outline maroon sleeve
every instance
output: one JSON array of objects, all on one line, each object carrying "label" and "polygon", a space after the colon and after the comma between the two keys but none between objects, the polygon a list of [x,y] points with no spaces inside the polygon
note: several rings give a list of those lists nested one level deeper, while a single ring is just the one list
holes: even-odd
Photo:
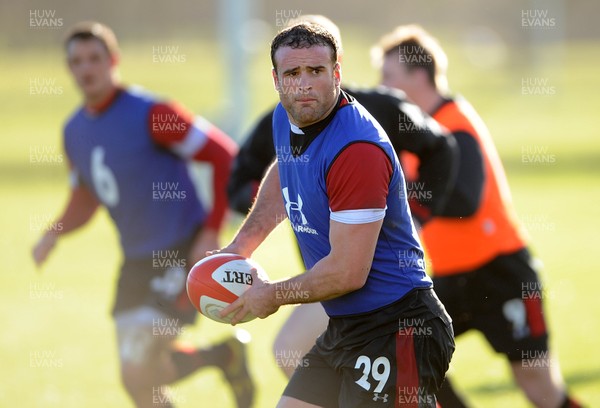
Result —
[{"label": "maroon sleeve", "polygon": [[227,186],[233,161],[238,149],[236,144],[225,133],[214,127],[211,131],[207,133],[208,138],[205,144],[193,157],[195,160],[207,162],[211,164],[213,169],[213,208],[206,221],[205,226],[212,229],[218,230],[223,222],[228,207]]},{"label": "maroon sleeve", "polygon": [[360,142],[349,145],[340,153],[331,166],[327,175],[326,184],[330,208],[333,212],[345,210],[364,209],[385,209],[390,182],[393,172],[392,163],[387,155],[380,147],[370,143]]},{"label": "maroon sleeve", "polygon": [[184,107],[173,102],[167,103],[156,103],[151,107],[149,115],[149,128],[151,136],[156,143],[164,147],[170,147],[174,144],[182,142],[186,137],[194,122],[194,115]]},{"label": "maroon sleeve", "polygon": [[224,220],[228,204],[226,189],[233,159],[237,153],[237,146],[233,140],[218,128],[201,118],[197,121],[193,114],[183,107],[175,103],[157,103],[151,108],[149,119],[150,132],[154,141],[161,146],[172,149],[184,157],[209,163],[213,169],[213,207],[205,223],[206,228],[219,230]]}]

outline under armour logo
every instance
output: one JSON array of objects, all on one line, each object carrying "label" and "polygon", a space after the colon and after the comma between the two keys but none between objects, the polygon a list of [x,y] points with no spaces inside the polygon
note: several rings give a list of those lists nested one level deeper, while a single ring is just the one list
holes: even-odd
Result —
[{"label": "under armour logo", "polygon": [[373,401],[376,401],[381,400],[385,403],[389,402],[388,401],[388,395],[387,393],[382,396],[381,397],[379,393],[374,393]]},{"label": "under armour logo", "polygon": [[[284,187],[282,191],[285,201],[285,208],[289,218],[291,222],[293,222],[299,219],[303,225],[308,224],[307,220],[305,216],[302,211],[303,203],[301,196],[298,194],[297,202],[290,201],[288,187]],[[292,211],[298,212],[300,217],[293,215]]]}]

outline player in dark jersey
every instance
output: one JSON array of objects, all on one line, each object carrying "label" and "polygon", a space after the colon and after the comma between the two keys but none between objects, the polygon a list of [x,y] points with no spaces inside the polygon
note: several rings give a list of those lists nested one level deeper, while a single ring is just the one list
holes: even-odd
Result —
[{"label": "player in dark jersey", "polygon": [[424,407],[435,407],[435,393],[443,380],[454,348],[451,324],[424,270],[423,255],[410,212],[403,175],[391,142],[381,127],[364,108],[340,88],[341,73],[335,38],[319,24],[300,23],[279,33],[270,45],[274,82],[281,101],[273,115],[274,146],[280,153],[262,181],[255,204],[234,239],[223,251],[249,256],[284,217],[289,218],[308,271],[290,279],[272,283],[260,280],[254,273],[255,284],[238,299],[222,311],[222,315],[233,314],[233,325],[249,312],[263,319],[285,304],[321,302],[330,319],[327,329],[305,357],[307,364],[297,368],[279,403],[278,407],[390,407],[410,401]]},{"label": "player in dark jersey", "polygon": [[[419,108],[406,100],[404,93],[390,88],[380,87],[369,89],[361,89],[350,87],[341,87],[344,91],[351,95],[369,111],[387,133],[396,152],[399,156],[407,152],[413,153],[420,159],[419,178],[409,185],[408,197],[412,212],[426,218],[438,213],[444,206],[451,186],[453,186],[458,161],[457,150],[453,137],[441,129],[439,125],[421,112]],[[276,153],[273,141],[273,111],[269,111],[260,119],[243,144],[235,160],[228,188],[231,207],[242,214],[247,213],[255,197],[259,182],[276,156],[283,160],[290,156],[281,150]],[[319,303],[301,305],[295,309],[279,332],[274,343],[274,353],[278,366],[290,377],[297,365],[303,363],[301,357],[310,349],[315,339],[327,326],[327,317]],[[332,33],[340,45],[340,63],[342,59],[341,35],[338,28],[332,21],[321,15],[306,15],[298,17],[296,22],[305,21],[319,24]]]},{"label": "player in dark jersey", "polygon": [[[60,237],[86,224],[101,204],[107,209],[117,228],[125,260],[121,268],[113,310],[116,326],[122,381],[128,393],[138,407],[152,407],[157,400],[165,407],[172,405],[163,387],[205,366],[219,366],[232,386],[239,407],[250,407],[253,394],[253,386],[246,367],[244,345],[234,337],[209,349],[193,349],[176,346],[174,342],[184,325],[194,322],[197,313],[189,301],[185,290],[186,272],[192,264],[203,256],[208,248],[214,248],[227,210],[226,183],[237,147],[229,137],[204,119],[193,115],[176,104],[163,102],[143,92],[125,88],[119,84],[116,74],[118,51],[116,39],[108,27],[93,21],[77,24],[70,32],[65,43],[70,70],[84,97],[84,104],[70,118],[65,126],[64,142],[71,169],[72,191],[65,210],[57,222],[64,228],[46,233],[34,247],[33,258],[38,265],[43,263]],[[214,205],[209,212],[200,202],[187,169],[189,161],[209,162],[213,170]]]},{"label": "player in dark jersey", "polygon": [[[419,26],[402,26],[382,38],[379,47],[382,58],[382,84],[405,90],[409,98],[454,134],[460,149],[460,162],[457,182],[444,211],[424,224],[421,233],[431,263],[435,287],[452,318],[457,336],[471,329],[480,330],[495,350],[506,355],[516,382],[535,406],[552,408],[580,406],[568,396],[556,359],[551,358],[548,349],[548,336],[542,306],[542,288],[528,251],[526,241],[515,214],[506,177],[492,139],[482,120],[465,100],[448,96],[446,73],[447,59],[438,42]],[[439,396],[442,407],[461,406],[455,402],[446,401],[443,389]]]}]

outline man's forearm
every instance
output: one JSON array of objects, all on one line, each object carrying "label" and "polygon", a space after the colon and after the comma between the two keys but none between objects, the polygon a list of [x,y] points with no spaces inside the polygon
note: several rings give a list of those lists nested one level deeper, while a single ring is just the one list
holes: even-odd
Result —
[{"label": "man's forearm", "polygon": [[288,304],[313,303],[328,300],[341,296],[359,288],[349,284],[348,278],[328,257],[324,258],[311,269],[301,274],[283,281],[273,282],[271,287],[273,292],[272,296],[277,306],[282,306]]},{"label": "man's forearm", "polygon": [[249,257],[254,251],[280,222],[287,217],[281,193],[277,161],[268,170],[259,188],[257,198],[245,220],[230,245],[235,246],[240,254]]},{"label": "man's forearm", "polygon": [[79,228],[87,223],[95,212],[99,204],[94,196],[87,188],[80,186],[73,188],[65,209],[60,217],[56,221],[56,225],[60,227],[53,231],[54,234],[59,235],[65,234]]},{"label": "man's forearm", "polygon": [[89,190],[81,186],[74,188],[71,192],[67,205],[62,215],[55,221],[54,228],[48,229],[34,247],[32,253],[34,260],[37,265],[41,265],[46,259],[54,247],[59,237],[80,227],[88,221],[94,213],[99,204]]},{"label": "man's forearm", "polygon": [[359,289],[364,285],[368,277],[372,262],[378,235],[382,224],[382,220],[366,224],[343,224],[332,221],[330,231],[330,240],[332,244],[330,253],[319,261],[309,270],[304,273],[284,281],[272,283],[274,301],[279,307],[285,304],[308,303],[329,300]]}]

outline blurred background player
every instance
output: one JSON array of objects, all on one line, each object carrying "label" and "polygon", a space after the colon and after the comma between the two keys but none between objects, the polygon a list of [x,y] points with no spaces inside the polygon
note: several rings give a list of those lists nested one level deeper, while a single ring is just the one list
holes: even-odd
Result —
[{"label": "blurred background player", "polygon": [[[447,57],[435,39],[419,26],[412,25],[399,27],[383,37],[375,50],[381,59],[381,84],[405,91],[408,98],[454,134],[460,150],[460,161],[456,185],[443,211],[423,225],[421,235],[431,263],[435,289],[452,318],[456,337],[472,328],[481,331],[495,350],[506,355],[516,382],[533,404],[538,407],[551,408],[580,406],[568,396],[558,365],[548,352],[548,335],[542,308],[542,289],[514,210],[507,180],[500,159],[488,130],[471,105],[462,98],[449,96],[446,77]],[[460,406],[454,401],[448,401],[443,391],[438,396],[442,407]],[[419,173],[413,169],[408,174]]]},{"label": "blurred background player", "polygon": [[432,282],[424,271],[423,253],[411,218],[404,179],[398,159],[384,130],[354,98],[340,89],[341,69],[337,57],[337,40],[319,24],[301,23],[280,32],[271,43],[272,76],[281,101],[273,115],[273,139],[276,147],[308,160],[276,160],[269,168],[261,184],[256,201],[241,227],[224,251],[250,256],[283,218],[288,218],[296,236],[307,270],[292,278],[278,282],[265,282],[255,275],[255,283],[234,302],[221,311],[221,317],[233,313],[232,325],[249,313],[264,319],[285,304],[321,302],[330,319],[326,330],[305,357],[306,363],[297,367],[277,407],[395,407],[405,399],[424,407],[435,407],[435,393],[443,381],[454,347],[450,320],[432,288]]},{"label": "blurred background player", "polygon": [[[418,218],[425,219],[441,211],[450,190],[453,185],[458,164],[457,148],[452,136],[442,130],[438,124],[420,111],[418,107],[407,101],[403,92],[384,87],[369,89],[361,89],[343,86],[343,90],[351,95],[373,115],[387,133],[397,154],[410,151],[420,158],[419,169],[419,178],[413,185],[419,188],[408,192],[408,198],[413,214],[418,214]],[[276,157],[282,162],[294,160],[291,151],[276,151],[273,142],[273,111],[269,111],[257,123],[241,147],[236,157],[228,187],[230,206],[237,211],[245,215],[251,206],[260,182],[268,168]],[[274,354],[278,365],[289,378],[298,364],[303,363],[301,358],[312,346],[317,336],[325,330],[328,319],[320,303],[310,303],[295,307],[290,316],[279,332],[274,343]],[[289,23],[290,27],[303,21],[321,25],[335,37],[340,49],[338,56],[340,63],[342,58],[342,43],[339,28],[329,19],[320,15],[304,15]]]},{"label": "blurred background player", "polygon": [[[216,127],[175,104],[162,102],[143,92],[125,88],[117,79],[118,48],[115,36],[109,28],[97,22],[84,22],[76,25],[68,34],[65,44],[69,69],[83,95],[84,103],[69,119],[64,129],[64,143],[71,170],[72,189],[66,208],[57,222],[64,226],[61,232],[47,231],[33,249],[34,260],[39,266],[46,259],[60,236],[86,224],[101,204],[107,209],[118,230],[125,259],[121,267],[113,313],[115,320],[123,384],[137,407],[153,407],[156,400],[170,407],[163,385],[171,383],[205,366],[219,366],[231,384],[239,407],[250,407],[254,388],[246,370],[244,345],[234,338],[208,349],[195,350],[175,346],[174,341],[183,325],[193,323],[196,313],[185,292],[186,270],[215,246],[227,208],[226,185],[232,159],[238,149],[233,141]],[[200,202],[187,168],[188,161],[208,162],[213,170],[214,207],[208,212]]]}]

